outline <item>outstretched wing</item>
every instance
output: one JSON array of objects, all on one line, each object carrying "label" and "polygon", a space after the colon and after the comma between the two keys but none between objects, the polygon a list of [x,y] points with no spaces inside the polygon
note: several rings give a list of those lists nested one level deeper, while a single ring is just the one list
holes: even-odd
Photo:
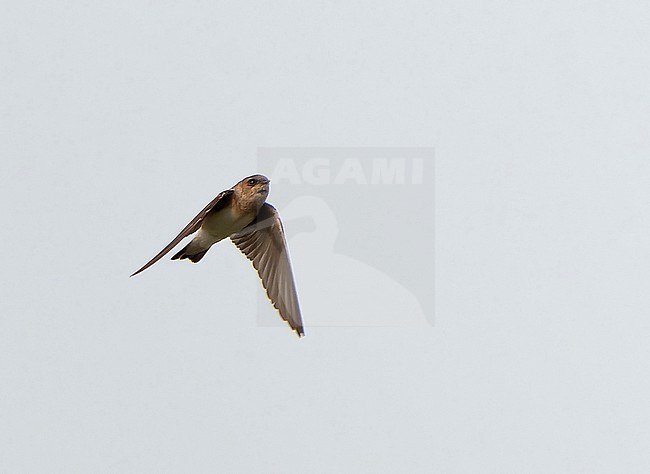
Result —
[{"label": "outstretched wing", "polygon": [[254,221],[238,233],[234,234],[230,237],[233,242],[246,257],[250,260],[257,271],[269,298],[282,317],[299,336],[303,336],[304,332],[301,314],[283,228],[279,215],[274,207],[265,202]]},{"label": "outstretched wing", "polygon": [[197,231],[200,227],[205,217],[211,212],[221,209],[229,203],[233,193],[233,189],[229,189],[220,193],[195,217],[190,221],[187,225],[171,242],[146,264],[141,268],[132,274],[131,277],[147,269],[159,260],[182,240],[189,235]]}]

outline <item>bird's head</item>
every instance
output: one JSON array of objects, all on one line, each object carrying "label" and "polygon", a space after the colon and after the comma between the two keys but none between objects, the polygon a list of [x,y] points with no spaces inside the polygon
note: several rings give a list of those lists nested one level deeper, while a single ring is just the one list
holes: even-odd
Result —
[{"label": "bird's head", "polygon": [[238,183],[233,188],[238,198],[252,203],[255,202],[259,207],[263,204],[269,193],[269,185],[270,181],[267,177],[257,174],[245,178]]}]

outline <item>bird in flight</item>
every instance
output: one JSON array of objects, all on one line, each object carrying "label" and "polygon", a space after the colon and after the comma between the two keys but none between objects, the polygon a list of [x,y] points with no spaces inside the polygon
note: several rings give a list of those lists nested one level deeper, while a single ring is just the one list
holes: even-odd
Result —
[{"label": "bird in flight", "polygon": [[252,263],[258,274],[270,300],[281,316],[300,337],[305,336],[300,309],[283,227],[277,210],[266,201],[269,191],[270,179],[258,174],[243,179],[230,189],[221,192],[164,248],[141,268],[130,276],[137,275],[157,262],[187,236],[196,233],[192,240],[183,248],[173,256],[172,260],[180,260],[187,259],[195,263],[200,261],[212,245],[228,237],[235,245]]}]

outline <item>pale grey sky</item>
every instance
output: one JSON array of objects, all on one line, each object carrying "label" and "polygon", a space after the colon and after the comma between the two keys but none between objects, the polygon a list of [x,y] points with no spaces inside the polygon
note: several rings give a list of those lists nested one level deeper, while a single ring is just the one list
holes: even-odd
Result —
[{"label": "pale grey sky", "polygon": [[[0,129],[3,273],[0,295],[0,473],[155,472],[433,472],[456,473],[513,472],[648,472],[650,465],[650,347],[648,237],[650,125],[650,13],[645,2],[421,2],[88,2],[6,1],[0,17]],[[128,278],[220,191],[256,170],[258,147],[431,147],[435,149],[435,268],[415,264],[411,270],[426,277],[435,271],[435,324],[422,327],[312,327],[305,313],[307,338],[300,340],[286,328],[257,324],[259,285],[249,265],[228,241],[217,245],[198,266],[164,260],[134,279]],[[327,321],[312,284],[302,297],[318,322]],[[351,309],[367,320],[379,303],[362,304],[350,296]],[[385,245],[397,254],[410,244],[407,228],[402,239],[386,239]],[[328,277],[318,269],[296,263],[305,280]],[[312,241],[304,232],[295,249]],[[390,308],[392,294],[378,294]]]}]

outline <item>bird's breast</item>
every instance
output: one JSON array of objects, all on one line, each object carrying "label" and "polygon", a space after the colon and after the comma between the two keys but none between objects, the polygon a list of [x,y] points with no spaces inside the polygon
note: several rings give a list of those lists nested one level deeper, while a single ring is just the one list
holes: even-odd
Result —
[{"label": "bird's breast", "polygon": [[201,229],[210,234],[214,237],[220,240],[225,238],[241,230],[251,222],[255,218],[255,213],[251,212],[243,212],[233,206],[229,206],[209,216],[205,219]]}]

